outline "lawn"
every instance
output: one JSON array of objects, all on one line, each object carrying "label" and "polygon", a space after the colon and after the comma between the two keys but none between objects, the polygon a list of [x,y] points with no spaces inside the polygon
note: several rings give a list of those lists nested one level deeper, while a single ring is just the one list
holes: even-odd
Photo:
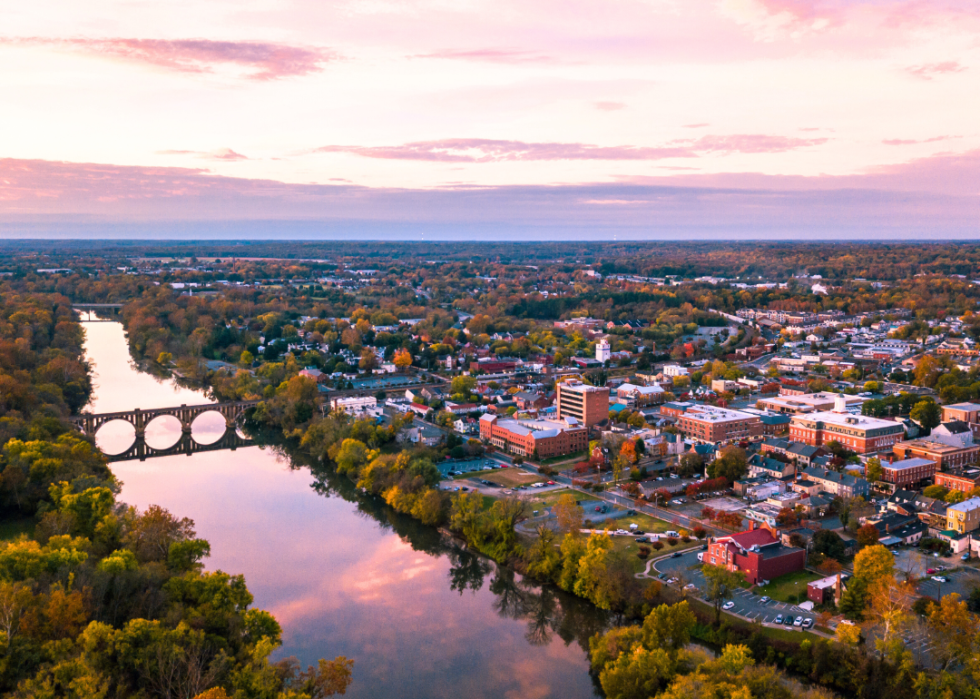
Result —
[{"label": "lawn", "polygon": [[[683,551],[700,546],[702,543],[693,538],[688,544],[678,540],[677,545],[672,547],[665,543],[664,548],[659,551],[655,550],[648,544],[637,544],[633,536],[611,536],[614,550],[622,551],[627,554],[627,559],[633,563],[634,572],[641,572],[645,570],[649,558],[657,558],[676,551]],[[636,555],[641,545],[651,549],[650,556],[646,559],[641,559]]]},{"label": "lawn", "polygon": [[[579,492],[568,488],[563,488],[539,493],[534,490],[520,491],[530,505],[535,509],[543,509],[555,505],[562,495],[571,494],[578,500],[585,499],[586,496]],[[596,499],[594,502],[599,503]]]},{"label": "lawn", "polygon": [[812,581],[820,579],[820,575],[806,571],[801,571],[785,575],[773,581],[768,585],[756,588],[756,593],[760,595],[766,595],[778,601],[789,602],[789,595],[794,595],[794,602],[799,600],[798,594],[802,593],[805,597],[807,584]]},{"label": "lawn", "polygon": [[577,463],[583,460],[587,457],[588,453],[586,450],[575,454],[568,454],[560,456],[552,457],[534,462],[540,465],[552,465],[570,463]]},{"label": "lawn", "polygon": [[545,482],[548,479],[539,475],[530,473],[522,469],[512,468],[481,472],[479,477],[506,487],[511,487],[541,482]]},{"label": "lawn", "polygon": [[0,523],[0,541],[5,541],[14,539],[21,534],[26,534],[31,535],[34,529],[36,523],[34,518],[24,518],[20,519],[7,520]]}]

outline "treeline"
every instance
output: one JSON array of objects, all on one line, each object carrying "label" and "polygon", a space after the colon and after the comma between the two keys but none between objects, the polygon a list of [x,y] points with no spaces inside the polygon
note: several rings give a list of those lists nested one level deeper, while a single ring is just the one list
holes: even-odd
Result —
[{"label": "treeline", "polygon": [[203,571],[202,560],[210,554],[208,542],[196,536],[193,522],[155,506],[141,512],[117,501],[118,484],[94,444],[71,430],[64,418],[87,402],[92,388],[87,368],[81,359],[82,331],[63,296],[26,291],[17,281],[0,284],[0,513],[5,529],[26,532],[0,542],[0,692],[12,697],[37,698],[107,699],[113,697],[312,699],[343,692],[351,680],[352,662],[342,657],[303,671],[293,659],[270,664],[269,656],[280,645],[281,629],[271,614],[251,608],[252,598],[241,576]]}]

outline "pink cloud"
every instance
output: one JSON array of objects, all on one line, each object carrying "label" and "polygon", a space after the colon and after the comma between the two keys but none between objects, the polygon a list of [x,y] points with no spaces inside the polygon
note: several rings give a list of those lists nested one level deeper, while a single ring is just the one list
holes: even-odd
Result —
[{"label": "pink cloud", "polygon": [[[416,190],[325,184],[301,184],[218,176],[201,169],[141,167],[28,160],[0,160],[0,219],[4,235],[22,237],[42,235],[105,235],[104,223],[126,224],[125,237],[144,237],[143,225],[157,225],[161,235],[172,235],[175,221],[187,222],[182,229],[211,236],[215,222],[229,221],[228,235],[268,237],[298,232],[319,237],[406,236],[423,230],[476,239],[531,239],[540,232],[568,237],[575,231],[594,238],[616,230],[638,237],[783,237],[944,238],[976,236],[980,210],[980,150],[928,157],[849,176],[778,176],[747,173],[685,174],[576,185],[447,186],[439,189]],[[273,223],[292,220],[298,228]]]},{"label": "pink cloud", "polygon": [[931,143],[960,138],[959,136],[938,136],[925,139],[888,139],[882,140],[882,144],[896,146],[918,144]]},{"label": "pink cloud", "polygon": [[469,50],[451,49],[438,50],[430,53],[412,55],[411,58],[465,60],[470,61],[516,64],[549,62],[553,59],[546,55],[530,51],[515,49],[501,49],[487,48],[485,49],[473,49]]},{"label": "pink cloud", "polygon": [[219,65],[237,66],[251,71],[248,77],[255,80],[268,80],[304,75],[322,70],[323,64],[337,57],[330,51],[271,43],[242,41],[237,42],[196,39],[167,40],[120,38],[92,39],[57,39],[30,37],[4,40],[6,44],[50,46],[126,62],[145,64],[169,70],[188,73],[210,73]]},{"label": "pink cloud", "polygon": [[600,111],[615,111],[624,109],[627,105],[621,102],[607,101],[598,101],[593,103],[593,106]]},{"label": "pink cloud", "polygon": [[240,154],[229,148],[221,148],[211,151],[172,150],[156,151],[160,155],[192,155],[204,159],[220,161],[233,161],[250,160],[247,156]]},{"label": "pink cloud", "polygon": [[684,128],[690,128],[692,129],[703,128],[711,125],[708,123],[693,123],[689,124],[683,125]]},{"label": "pink cloud", "polygon": [[695,140],[679,140],[662,147],[620,146],[604,146],[576,143],[531,143],[518,141],[483,139],[445,139],[434,141],[416,142],[395,146],[326,146],[315,149],[315,153],[346,153],[376,159],[479,163],[510,161],[597,160],[657,160],[669,158],[693,158],[705,153],[773,153],[822,144],[829,139],[806,139],[761,135],[732,135],[728,136],[705,136]]},{"label": "pink cloud", "polygon": [[912,66],[905,68],[906,72],[915,77],[922,79],[929,80],[938,75],[961,72],[968,69],[956,61],[946,61],[937,63]]}]

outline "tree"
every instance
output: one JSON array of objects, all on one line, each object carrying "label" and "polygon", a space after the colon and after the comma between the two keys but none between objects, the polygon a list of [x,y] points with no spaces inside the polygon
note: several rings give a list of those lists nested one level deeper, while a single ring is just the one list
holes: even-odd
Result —
[{"label": "tree", "polygon": [[863,549],[855,556],[853,566],[854,578],[863,582],[869,587],[884,579],[894,579],[894,556],[884,545],[876,544]]},{"label": "tree", "polygon": [[239,361],[239,365],[246,368],[251,367],[254,362],[254,355],[247,350],[243,350],[240,356]]},{"label": "tree", "polygon": [[401,348],[395,351],[393,360],[396,367],[399,371],[403,371],[412,365],[413,359],[411,354],[407,349]]},{"label": "tree", "polygon": [[156,360],[158,365],[164,366],[168,366],[172,363],[173,357],[170,352],[162,351],[164,352],[160,352]]},{"label": "tree", "polygon": [[835,531],[821,529],[813,535],[813,547],[815,552],[839,560],[844,557],[846,550],[846,546],[842,538]]},{"label": "tree", "polygon": [[835,634],[836,640],[841,643],[847,645],[855,646],[859,644],[861,639],[861,628],[857,624],[849,623],[842,623],[837,626]]},{"label": "tree", "polygon": [[931,388],[935,387],[937,381],[940,373],[941,366],[939,360],[931,355],[924,355],[918,362],[915,367],[914,374],[915,385]]},{"label": "tree", "polygon": [[378,360],[377,355],[372,348],[364,348],[361,353],[359,363],[359,367],[370,373],[372,371],[378,367]]},{"label": "tree", "polygon": [[694,536],[699,540],[703,540],[708,534],[707,530],[699,524],[694,526],[693,531]]},{"label": "tree", "polygon": [[733,446],[729,446],[722,449],[717,458],[708,465],[708,477],[713,478],[724,477],[730,483],[740,480],[745,474],[747,470],[747,456],[744,450]]},{"label": "tree", "polygon": [[560,496],[555,505],[553,511],[556,517],[558,531],[564,534],[570,534],[576,537],[582,527],[583,513],[581,507],[571,493],[567,493]]},{"label": "tree", "polygon": [[879,540],[879,530],[872,524],[868,523],[860,527],[857,532],[856,537],[859,544],[864,547],[871,546],[877,544]]},{"label": "tree", "polygon": [[697,621],[686,600],[673,605],[661,604],[649,613],[643,623],[643,643],[648,648],[657,648],[675,652],[685,647],[690,641],[692,631]]},{"label": "tree", "polygon": [[792,507],[783,507],[777,514],[776,520],[777,526],[785,528],[797,526],[798,520],[797,515],[795,511]]},{"label": "tree", "polygon": [[716,625],[720,623],[721,607],[725,600],[729,598],[733,591],[742,585],[745,581],[745,574],[740,571],[730,571],[722,566],[704,565],[701,570],[706,582],[705,597],[715,605],[715,621]]},{"label": "tree", "polygon": [[865,474],[866,478],[869,482],[874,483],[882,480],[883,474],[883,468],[880,459],[877,457],[871,457],[866,463],[866,469]]},{"label": "tree", "polygon": [[452,379],[450,387],[450,391],[451,395],[459,395],[467,397],[472,393],[476,386],[476,379],[471,376],[457,376]]},{"label": "tree", "polygon": [[679,463],[679,474],[683,477],[689,477],[693,475],[702,473],[704,469],[704,460],[702,456],[695,452],[690,452],[682,456]]},{"label": "tree", "polygon": [[930,430],[938,426],[941,421],[941,408],[938,404],[931,400],[924,400],[915,404],[910,411],[910,418],[917,423],[924,429]]},{"label": "tree", "polygon": [[942,597],[939,603],[931,605],[926,624],[935,641],[934,656],[939,662],[941,669],[946,669],[955,664],[977,665],[977,655],[980,630],[980,620],[969,611],[967,603],[961,600],[958,594],[954,593]]}]

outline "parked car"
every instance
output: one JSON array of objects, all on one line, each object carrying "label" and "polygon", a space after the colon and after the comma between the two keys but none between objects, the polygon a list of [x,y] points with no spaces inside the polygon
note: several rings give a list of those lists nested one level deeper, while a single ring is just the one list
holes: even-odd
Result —
[{"label": "parked car", "polygon": [[642,536],[644,537],[639,537],[635,538],[635,542],[638,543],[644,543],[642,544],[650,543],[650,539],[648,537]]},{"label": "parked car", "polygon": [[666,580],[668,576],[666,574],[662,573],[661,573],[656,577],[660,580]]},{"label": "parked car", "polygon": [[791,626],[794,624],[794,617],[791,615],[787,615],[784,620],[784,625]]},{"label": "parked car", "polygon": [[961,559],[963,561],[969,561],[970,559],[970,554],[971,553],[967,552],[962,554]]},{"label": "parked car", "polygon": [[766,604],[772,599],[768,596],[764,596],[759,599],[761,604]]},{"label": "parked car", "polygon": [[794,619],[793,624],[793,626],[798,627],[802,626],[803,621],[803,617],[799,616],[798,616]]},{"label": "parked car", "polygon": [[686,590],[691,591],[695,591],[698,589],[696,585],[692,583],[688,583],[690,584],[685,585],[683,589]]},{"label": "parked car", "polygon": [[809,618],[807,618],[803,620],[802,624],[802,628],[807,629],[811,628],[814,624],[813,619]]},{"label": "parked car", "polygon": [[666,581],[667,584],[670,585],[676,584],[678,581],[678,579],[673,577]]},{"label": "parked car", "polygon": [[784,618],[782,614],[777,614],[777,615],[773,621],[773,623],[778,624],[782,624],[784,620]]},{"label": "parked car", "polygon": [[935,568],[930,568],[926,570],[927,575],[931,575],[935,574],[940,571]]},{"label": "parked car", "polygon": [[732,601],[729,601],[724,604],[722,608],[725,610],[729,610],[733,608],[736,604]]},{"label": "parked car", "polygon": [[674,552],[671,557],[674,558],[678,558],[682,556],[682,553],[680,552]]},{"label": "parked car", "polygon": [[934,575],[933,577],[932,575],[932,580],[941,583],[946,583],[948,582],[948,578],[944,576],[938,575]]}]

